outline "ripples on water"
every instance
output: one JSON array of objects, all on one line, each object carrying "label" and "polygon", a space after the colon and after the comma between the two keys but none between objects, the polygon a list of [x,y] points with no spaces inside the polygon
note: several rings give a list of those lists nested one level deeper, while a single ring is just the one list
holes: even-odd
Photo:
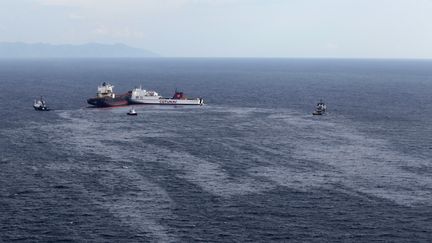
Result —
[{"label": "ripples on water", "polygon": [[[25,114],[11,116],[16,122],[3,118],[0,181],[1,238],[6,241],[15,240],[40,241],[57,240],[126,241],[284,241],[291,240],[368,241],[372,240],[399,241],[413,240],[426,241],[432,237],[432,167],[430,157],[430,136],[415,135],[421,128],[426,135],[431,133],[430,126],[420,125],[431,121],[430,116],[402,117],[386,109],[383,116],[375,112],[374,103],[370,102],[369,119],[351,112],[343,106],[343,99],[333,105],[329,115],[322,117],[312,117],[308,109],[287,106],[281,107],[270,99],[263,98],[264,104],[253,106],[245,95],[243,103],[209,104],[203,107],[172,107],[138,106],[138,117],[126,117],[127,108],[95,109],[72,107],[47,113],[37,113],[25,108]],[[255,72],[256,76],[273,73],[275,79],[281,78],[280,62],[271,63]],[[279,83],[270,83],[263,92],[273,89],[281,88]],[[151,69],[149,75],[164,74],[163,71]],[[252,82],[255,87],[261,85],[259,77]],[[229,102],[238,98],[220,95]],[[16,89],[11,83],[5,82],[11,91]],[[362,114],[368,111],[368,105],[363,104]],[[69,107],[70,103],[59,103],[59,107]],[[220,60],[206,65],[222,65]],[[354,70],[351,78],[356,79],[358,70]],[[411,133],[404,128],[417,126]],[[208,89],[217,89],[217,85],[211,83]],[[246,67],[250,64],[238,67],[239,73]],[[183,62],[177,60],[172,62],[181,66]],[[217,100],[216,96],[208,95],[210,100]],[[312,82],[303,81],[306,88]],[[392,131],[400,129],[400,135]],[[290,102],[296,105],[295,97]]]}]

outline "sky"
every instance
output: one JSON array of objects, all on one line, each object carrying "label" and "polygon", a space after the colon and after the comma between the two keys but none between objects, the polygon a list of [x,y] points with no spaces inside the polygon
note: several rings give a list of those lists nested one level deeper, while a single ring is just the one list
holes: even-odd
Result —
[{"label": "sky", "polygon": [[359,58],[432,58],[432,0],[0,0],[0,42],[40,42],[56,44],[81,44],[91,42],[110,44],[115,43],[122,43],[135,47],[146,49],[167,57],[242,57]]}]

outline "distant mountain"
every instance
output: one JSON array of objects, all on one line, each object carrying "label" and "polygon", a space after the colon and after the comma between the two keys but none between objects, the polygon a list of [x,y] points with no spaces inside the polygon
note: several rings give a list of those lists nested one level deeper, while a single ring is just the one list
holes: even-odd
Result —
[{"label": "distant mountain", "polygon": [[113,45],[106,44],[90,43],[79,45],[72,45],[66,44],[62,45],[58,45],[42,43],[34,43],[8,42],[0,43],[0,58],[48,58],[52,57],[77,58],[92,58],[115,57],[158,57],[159,55],[150,51],[132,47],[122,44],[111,44]]}]

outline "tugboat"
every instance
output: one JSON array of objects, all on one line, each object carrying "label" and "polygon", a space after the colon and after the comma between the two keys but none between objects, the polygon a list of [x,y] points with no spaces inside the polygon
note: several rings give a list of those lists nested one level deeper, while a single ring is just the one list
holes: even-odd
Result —
[{"label": "tugboat", "polygon": [[325,103],[321,100],[319,100],[321,101],[317,103],[315,111],[311,114],[315,115],[324,115],[326,111],[327,107]]},{"label": "tugboat", "polygon": [[127,114],[128,115],[133,116],[137,116],[137,113],[133,107],[132,110],[131,108]]},{"label": "tugboat", "polygon": [[155,91],[149,91],[144,89],[140,88],[136,88],[131,91],[130,103],[135,104],[146,104],[169,105],[203,105],[205,101],[201,98],[187,98],[183,92],[176,91],[172,98],[165,98],[161,96]]},{"label": "tugboat", "polygon": [[95,98],[91,98],[87,100],[87,103],[96,107],[104,107],[123,106],[128,105],[128,101],[130,96],[131,96],[131,91],[128,92],[124,94],[118,95],[116,95],[113,91],[114,86],[108,83],[105,82],[101,84],[103,85],[98,86],[98,90]]},{"label": "tugboat", "polygon": [[51,110],[47,107],[46,102],[42,97],[41,95],[40,99],[36,100],[34,100],[34,102],[33,106],[35,110],[40,111],[47,111]]}]

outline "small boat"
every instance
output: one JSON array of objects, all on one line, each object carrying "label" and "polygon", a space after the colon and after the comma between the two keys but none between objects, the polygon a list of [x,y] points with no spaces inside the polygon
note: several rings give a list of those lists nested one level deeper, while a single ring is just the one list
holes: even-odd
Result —
[{"label": "small boat", "polygon": [[51,110],[47,107],[46,102],[42,97],[41,95],[40,99],[36,100],[34,100],[34,102],[33,106],[35,110],[40,111],[47,111]]},{"label": "small boat", "polygon": [[321,101],[317,103],[315,111],[311,114],[315,115],[324,115],[326,111],[327,107],[325,103],[321,100],[319,100]]},{"label": "small boat", "polygon": [[127,114],[128,115],[133,116],[137,116],[137,113],[133,107],[132,110],[131,108]]}]

